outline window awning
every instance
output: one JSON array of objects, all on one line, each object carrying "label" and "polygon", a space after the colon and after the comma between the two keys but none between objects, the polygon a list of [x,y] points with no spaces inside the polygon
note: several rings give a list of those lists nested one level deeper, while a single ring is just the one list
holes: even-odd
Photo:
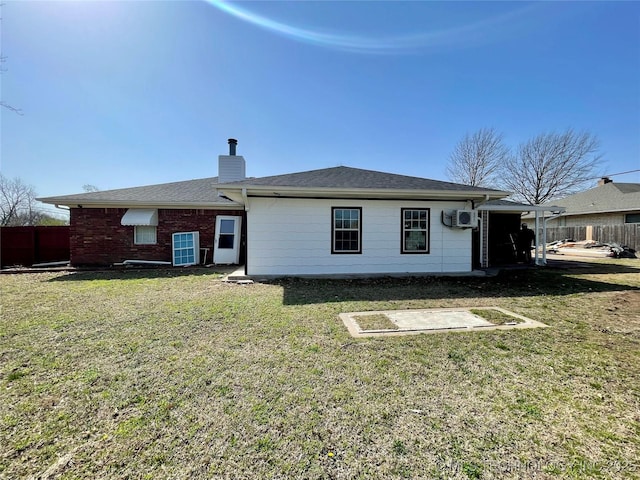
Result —
[{"label": "window awning", "polygon": [[121,220],[121,225],[132,226],[158,226],[158,218],[157,209],[136,209],[132,208],[127,210],[127,211]]}]

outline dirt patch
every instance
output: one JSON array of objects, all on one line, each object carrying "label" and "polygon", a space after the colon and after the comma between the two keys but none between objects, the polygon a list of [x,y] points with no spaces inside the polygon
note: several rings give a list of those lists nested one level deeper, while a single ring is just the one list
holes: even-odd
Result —
[{"label": "dirt patch", "polygon": [[640,291],[624,291],[612,297],[610,304],[606,309],[607,315],[601,320],[603,324],[604,328],[619,333],[638,333],[640,336]]}]

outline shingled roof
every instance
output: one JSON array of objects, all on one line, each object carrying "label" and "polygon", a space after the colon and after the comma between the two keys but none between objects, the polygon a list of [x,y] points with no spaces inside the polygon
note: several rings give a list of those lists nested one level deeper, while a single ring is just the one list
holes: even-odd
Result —
[{"label": "shingled roof", "polygon": [[576,215],[598,213],[632,211],[636,211],[640,210],[640,183],[618,183],[610,182],[592,189],[572,195],[566,197],[562,199],[555,200],[551,203],[567,208],[565,215]]},{"label": "shingled roof", "polygon": [[85,204],[90,205],[105,204],[140,205],[211,205],[224,204],[233,205],[233,202],[223,197],[219,197],[216,188],[218,177],[207,178],[120,189],[109,190],[53,197],[38,198],[41,202],[54,204],[71,205]]},{"label": "shingled roof", "polygon": [[247,179],[240,181],[220,184],[217,177],[199,179],[161,184],[43,198],[37,199],[45,203],[65,205],[118,205],[179,206],[236,205],[232,200],[218,195],[218,189],[246,187],[296,189],[331,189],[355,191],[361,190],[439,192],[450,194],[488,194],[494,198],[505,197],[507,193],[496,190],[422,178],[341,166],[289,174]]},{"label": "shingled roof", "polygon": [[500,193],[502,191],[429,179],[348,167],[340,166],[336,167],[288,174],[256,178],[249,178],[241,181],[221,184],[220,188],[237,185],[252,186],[307,188],[365,189],[398,190],[417,190],[463,192],[489,192]]}]

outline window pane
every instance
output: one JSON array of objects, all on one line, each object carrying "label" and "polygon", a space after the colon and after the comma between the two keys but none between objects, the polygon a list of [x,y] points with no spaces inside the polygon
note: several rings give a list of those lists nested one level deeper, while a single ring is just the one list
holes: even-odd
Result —
[{"label": "window pane", "polygon": [[426,251],[426,232],[422,231],[410,231],[405,233],[405,250],[410,251]]},{"label": "window pane", "polygon": [[134,244],[156,244],[156,226],[134,226]]},{"label": "window pane", "polygon": [[225,249],[232,249],[233,247],[234,239],[234,235],[220,235],[219,237],[218,244],[218,248]]},{"label": "window pane", "polygon": [[234,232],[234,225],[235,221],[233,220],[224,220],[224,219],[220,221],[220,232],[218,233],[225,234],[233,234]]}]

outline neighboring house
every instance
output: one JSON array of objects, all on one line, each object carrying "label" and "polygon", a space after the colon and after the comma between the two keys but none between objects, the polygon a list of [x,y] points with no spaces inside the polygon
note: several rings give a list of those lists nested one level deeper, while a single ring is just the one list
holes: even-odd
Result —
[{"label": "neighboring house", "polygon": [[600,180],[597,187],[553,201],[554,205],[565,207],[565,213],[547,222],[549,227],[609,225],[618,225],[640,223],[640,183],[616,183],[605,177]]},{"label": "neighboring house", "polygon": [[219,177],[39,199],[46,203],[67,206],[70,210],[72,265],[107,265],[124,262],[172,262],[175,266],[201,263],[244,264],[247,275],[384,274],[470,272],[475,265],[488,265],[486,248],[482,250],[484,258],[473,257],[474,227],[478,226],[478,206],[489,201],[506,197],[508,192],[427,179],[346,167],[340,167],[259,178],[245,178],[245,159],[235,154],[236,141],[230,138],[230,154],[219,156]]}]

